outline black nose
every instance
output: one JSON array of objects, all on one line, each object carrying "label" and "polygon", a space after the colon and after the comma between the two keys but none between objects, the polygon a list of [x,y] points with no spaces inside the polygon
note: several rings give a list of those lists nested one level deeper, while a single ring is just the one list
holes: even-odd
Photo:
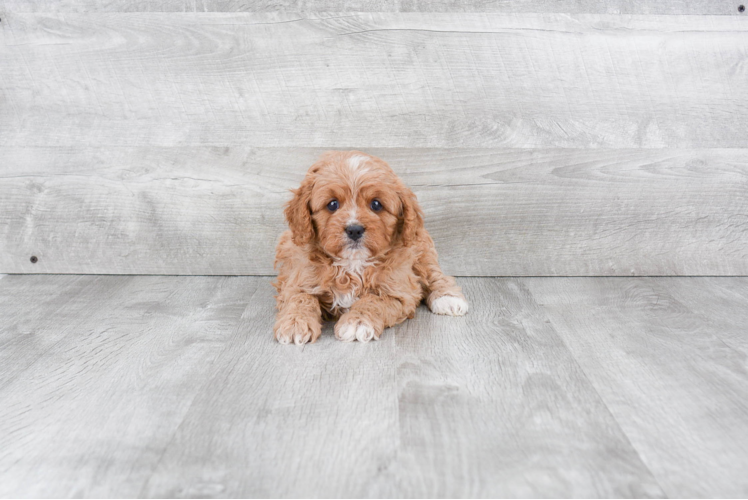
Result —
[{"label": "black nose", "polygon": [[346,227],[345,231],[348,236],[351,240],[356,241],[360,239],[363,235],[364,231],[364,227],[360,225],[351,225]]}]

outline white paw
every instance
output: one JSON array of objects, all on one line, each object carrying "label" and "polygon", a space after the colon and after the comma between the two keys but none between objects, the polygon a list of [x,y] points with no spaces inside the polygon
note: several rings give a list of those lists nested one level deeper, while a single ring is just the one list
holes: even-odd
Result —
[{"label": "white paw", "polygon": [[459,297],[446,295],[436,299],[431,302],[430,308],[433,313],[437,314],[455,316],[460,316],[465,315],[468,311],[468,303],[463,297]]},{"label": "white paw", "polygon": [[281,344],[289,344],[292,342],[297,345],[301,345],[310,342],[312,336],[312,332],[308,330],[300,329],[295,329],[288,331],[280,331],[276,332],[276,337],[277,341]]},{"label": "white paw", "polygon": [[299,345],[311,342],[315,342],[319,336],[322,328],[309,323],[302,319],[284,318],[277,321],[274,330],[276,340],[281,344],[288,344],[293,343]]},{"label": "white paw", "polygon": [[356,340],[360,342],[368,342],[371,340],[379,340],[375,328],[362,320],[347,321],[342,318],[335,327],[335,335],[339,340],[349,342]]}]

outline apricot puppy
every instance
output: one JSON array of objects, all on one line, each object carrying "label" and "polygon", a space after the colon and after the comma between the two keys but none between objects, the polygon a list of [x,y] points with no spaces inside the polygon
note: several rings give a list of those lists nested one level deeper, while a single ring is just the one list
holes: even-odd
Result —
[{"label": "apricot puppy", "polygon": [[423,214],[414,194],[381,159],[357,151],[345,152],[332,151],[324,154],[311,168],[284,211],[290,229],[282,235],[277,247],[275,265],[280,274],[275,285],[278,312],[274,330],[276,340],[282,344],[315,342],[320,336],[322,319],[338,319],[334,332],[338,340],[367,342],[380,337],[384,329],[414,316],[416,308],[424,298],[432,313],[458,316],[466,314],[469,306],[454,279],[441,271],[433,241],[423,226]]}]

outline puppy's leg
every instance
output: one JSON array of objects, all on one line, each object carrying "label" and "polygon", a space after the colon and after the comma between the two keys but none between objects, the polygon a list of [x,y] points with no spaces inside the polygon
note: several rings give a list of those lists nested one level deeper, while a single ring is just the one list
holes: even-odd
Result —
[{"label": "puppy's leg", "polygon": [[424,280],[424,293],[428,307],[433,313],[438,314],[456,316],[462,316],[468,312],[468,304],[454,278],[443,273],[438,263],[438,257],[433,242],[429,236],[425,242],[426,250],[414,267],[415,272]]},{"label": "puppy's leg", "polygon": [[401,300],[393,297],[372,295],[363,295],[351,308],[348,312],[342,315],[335,326],[335,334],[338,339],[344,341],[350,341],[357,340],[361,342],[367,342],[371,340],[378,340],[382,333],[384,328],[400,323],[409,317],[413,317],[417,304],[414,299]]},{"label": "puppy's leg", "polygon": [[321,334],[321,309],[319,301],[315,296],[304,293],[295,293],[282,300],[279,296],[278,305],[279,310],[274,328],[275,339],[282,344],[293,342],[298,345],[310,342],[315,342]]}]

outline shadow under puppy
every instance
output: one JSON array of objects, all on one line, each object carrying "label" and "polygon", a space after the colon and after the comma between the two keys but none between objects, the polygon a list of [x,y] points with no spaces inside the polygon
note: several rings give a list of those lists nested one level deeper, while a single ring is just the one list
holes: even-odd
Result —
[{"label": "shadow under puppy", "polygon": [[282,344],[315,342],[320,336],[322,319],[339,319],[334,330],[338,340],[367,342],[379,338],[384,329],[414,316],[417,307],[424,298],[433,313],[457,316],[467,313],[468,305],[454,279],[441,271],[433,241],[423,225],[423,214],[414,194],[381,159],[357,151],[343,152],[332,151],[324,154],[311,168],[284,211],[290,229],[282,235],[277,247],[275,266],[280,271],[275,285],[278,314],[274,328],[275,338]]}]

